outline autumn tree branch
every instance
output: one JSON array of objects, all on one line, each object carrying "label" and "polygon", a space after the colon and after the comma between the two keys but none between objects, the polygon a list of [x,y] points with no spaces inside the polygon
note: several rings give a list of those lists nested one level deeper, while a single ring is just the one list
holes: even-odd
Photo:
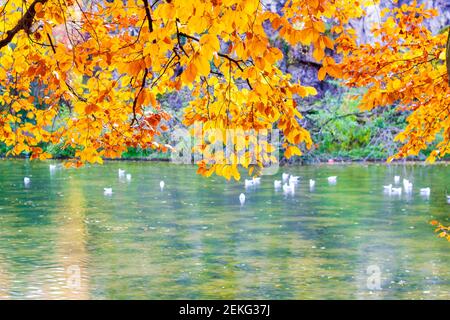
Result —
[{"label": "autumn tree branch", "polygon": [[[185,50],[181,42],[181,40],[180,36],[187,36],[185,35],[179,31],[178,24],[180,22],[178,18],[176,18],[176,23],[175,23],[177,35],[177,42],[179,47],[183,52],[185,55],[189,57],[189,56]],[[192,37],[195,41],[200,41],[197,39]]]},{"label": "autumn tree branch", "polygon": [[[178,25],[176,26],[177,30],[177,37],[178,43],[183,52],[187,55],[180,41],[180,36],[190,39],[199,43],[200,39],[182,32],[179,32]],[[218,56],[222,57],[235,64],[240,70],[240,71],[244,71],[244,70],[240,64],[240,62],[245,62],[242,60],[237,60],[223,53],[217,52]],[[253,88],[250,83],[248,79],[246,79],[246,82],[250,89],[253,90]],[[177,22],[179,22],[178,18],[177,17]]]},{"label": "autumn tree branch", "polygon": [[56,54],[56,49],[51,38],[49,34],[47,32],[47,37],[49,41],[51,47],[54,54]]},{"label": "autumn tree branch", "polygon": [[[81,101],[83,102],[87,102],[87,99],[79,95],[76,91],[69,83],[66,79],[65,82],[65,83],[70,92],[75,96]],[[54,44],[50,35],[49,33],[46,34],[53,52],[55,55],[56,53],[56,48]],[[68,102],[69,109],[71,112],[71,108],[69,103]],[[57,65],[59,69],[59,62],[57,62]]]},{"label": "autumn tree branch", "polygon": [[297,61],[296,59],[294,63],[288,63],[288,66],[295,65],[293,66],[297,66],[298,64],[302,65],[306,65],[315,68],[319,69],[324,65],[321,63],[317,63],[319,62],[312,61],[305,59],[298,59]]},{"label": "autumn tree branch", "polygon": [[149,31],[152,32],[153,32],[153,21],[151,15],[149,4],[148,0],[143,0],[144,5],[147,19],[149,26]]},{"label": "autumn tree branch", "polygon": [[146,69],[145,67],[141,85],[141,86],[133,102],[133,107],[132,105],[133,111],[133,118],[130,126],[133,126],[135,122],[139,121],[138,120],[136,115],[136,111],[138,99],[141,93],[145,87],[146,81],[148,74],[149,71],[147,67]]},{"label": "autumn tree branch", "polygon": [[[236,65],[241,71],[245,71],[244,70],[240,64],[240,62],[243,60],[238,60],[234,59],[227,55],[226,54],[218,53],[218,56],[225,58]],[[248,79],[246,79],[246,82],[250,89],[253,90],[253,88],[250,83]]]},{"label": "autumn tree branch", "polygon": [[35,0],[30,6],[26,12],[22,17],[17,23],[13,29],[7,31],[6,34],[7,35],[4,39],[0,40],[0,49],[7,45],[12,41],[14,37],[19,31],[23,30],[27,33],[29,33],[35,17],[36,13],[35,6],[39,3],[44,4],[49,0]]}]

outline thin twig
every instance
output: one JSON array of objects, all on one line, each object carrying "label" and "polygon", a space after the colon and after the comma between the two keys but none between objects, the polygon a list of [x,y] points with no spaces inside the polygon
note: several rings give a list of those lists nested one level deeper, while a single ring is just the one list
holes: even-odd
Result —
[{"label": "thin twig", "polygon": [[34,18],[36,14],[35,6],[39,3],[43,5],[44,4],[49,0],[35,0],[30,6],[26,12],[18,22],[14,28],[6,32],[6,38],[2,39],[0,42],[0,48],[2,48],[7,45],[12,41],[14,37],[19,31],[23,30],[27,33],[29,33],[34,20]]},{"label": "thin twig", "polygon": [[146,80],[148,73],[148,68],[145,68],[140,89],[135,98],[133,102],[133,118],[130,126],[133,126],[135,122],[137,122],[138,121],[136,115],[137,102],[139,97],[141,93],[145,87]]},{"label": "thin twig", "polygon": [[144,5],[147,19],[149,26],[149,31],[152,32],[153,32],[153,21],[152,19],[150,10],[148,0],[143,0]]}]

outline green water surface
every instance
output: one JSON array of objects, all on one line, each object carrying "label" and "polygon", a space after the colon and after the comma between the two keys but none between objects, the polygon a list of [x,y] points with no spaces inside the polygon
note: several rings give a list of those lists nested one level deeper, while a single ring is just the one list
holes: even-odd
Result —
[{"label": "green water surface", "polygon": [[[87,166],[80,169],[60,169],[50,173],[49,162],[0,160],[0,297],[6,299],[335,299],[450,299],[450,243],[437,237],[429,223],[433,218],[448,224],[450,204],[446,203],[445,192],[450,185],[450,169],[444,165],[341,165],[293,167],[281,168],[277,176],[264,176],[259,187],[245,191],[242,182],[227,182],[221,178],[213,177],[208,179],[198,176],[194,166],[147,162],[111,162],[101,166]],[[273,190],[273,179],[280,179],[283,170],[302,177],[294,197]],[[413,195],[390,196],[383,193],[383,185],[393,183],[394,174],[409,178],[414,184]],[[131,182],[120,180],[117,172],[120,167],[133,175]],[[418,188],[430,186],[432,191],[429,200],[419,195]],[[337,185],[329,185],[326,176],[338,175]],[[241,208],[238,197],[242,191],[246,194],[246,203]],[[104,196],[103,187],[113,187],[113,196]],[[374,288],[373,276],[379,276],[381,291]],[[308,181],[311,177],[316,180],[316,189],[310,190]],[[32,178],[27,188],[22,181],[25,176]],[[164,192],[159,189],[160,179],[166,181]],[[367,274],[368,269],[379,270],[379,274]]]}]

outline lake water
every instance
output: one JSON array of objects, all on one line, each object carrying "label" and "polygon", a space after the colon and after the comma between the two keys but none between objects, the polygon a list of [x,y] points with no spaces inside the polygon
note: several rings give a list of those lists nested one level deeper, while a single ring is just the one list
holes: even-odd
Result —
[{"label": "lake water", "polygon": [[[153,162],[111,162],[101,166],[87,166],[80,169],[59,169],[51,174],[48,163],[6,160],[0,160],[0,297],[10,299],[213,299],[450,299],[450,243],[437,237],[429,223],[433,218],[449,224],[450,205],[446,203],[445,193],[450,184],[450,169],[444,165],[425,166],[419,165],[335,165],[284,167],[277,176],[263,177],[261,185],[255,189],[244,191],[243,182],[229,182],[217,177],[206,179],[195,174],[195,167]],[[303,177],[294,196],[285,196],[273,189],[273,179],[281,176],[282,170]],[[414,184],[413,195],[390,196],[383,193],[383,186],[393,182],[394,174],[409,178]],[[132,174],[132,182],[120,181],[117,174],[119,167]],[[419,195],[418,188],[430,186],[431,198],[426,199]],[[246,192],[247,200],[244,206],[240,206],[238,197],[241,192]],[[337,185],[329,185],[326,176],[338,175]],[[103,187],[113,187],[113,195],[104,196]],[[312,192],[307,181],[311,178],[316,179],[316,187]],[[24,176],[31,177],[31,184],[25,188],[23,181]],[[159,180],[165,180],[166,187],[161,193]]]}]

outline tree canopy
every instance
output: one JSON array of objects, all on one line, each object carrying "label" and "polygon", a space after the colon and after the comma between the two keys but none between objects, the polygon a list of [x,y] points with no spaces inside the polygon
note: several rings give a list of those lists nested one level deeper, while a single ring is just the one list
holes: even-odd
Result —
[{"label": "tree canopy", "polygon": [[[449,152],[450,130],[449,88],[445,60],[446,34],[433,35],[423,24],[424,19],[437,13],[414,4],[384,11],[379,25],[374,26],[374,43],[360,44],[349,22],[362,16],[366,5],[374,1],[348,0],[287,0],[281,11],[273,10],[262,2],[254,0],[209,0],[195,1],[167,0],[93,1],[71,0],[5,0],[0,8],[1,29],[0,34],[0,140],[13,147],[12,154],[31,153],[32,158],[46,159],[50,157],[40,146],[44,143],[61,143],[76,150],[72,165],[80,165],[86,162],[102,163],[102,158],[117,158],[129,147],[152,148],[167,150],[170,146],[158,144],[155,138],[167,129],[166,123],[172,115],[160,105],[159,96],[186,88],[191,90],[192,100],[184,111],[183,122],[187,127],[199,121],[206,128],[251,130],[278,128],[283,134],[282,143],[286,156],[301,155],[301,144],[308,149],[312,143],[309,133],[299,124],[302,116],[297,109],[303,98],[316,93],[315,88],[293,82],[291,75],[282,71],[278,63],[283,56],[282,51],[273,45],[269,33],[282,38],[290,45],[313,46],[313,59],[321,65],[317,78],[324,79],[327,75],[340,79],[348,86],[367,88],[362,100],[362,109],[392,106],[412,111],[406,130],[397,137],[405,143],[395,157],[403,157],[416,154],[441,134],[443,138],[428,159],[433,160]],[[207,158],[198,163],[200,174],[239,178],[238,165],[251,169],[265,165],[261,159],[254,167],[245,157],[228,164],[215,163]],[[207,154],[207,147],[202,145],[199,150]]]}]

